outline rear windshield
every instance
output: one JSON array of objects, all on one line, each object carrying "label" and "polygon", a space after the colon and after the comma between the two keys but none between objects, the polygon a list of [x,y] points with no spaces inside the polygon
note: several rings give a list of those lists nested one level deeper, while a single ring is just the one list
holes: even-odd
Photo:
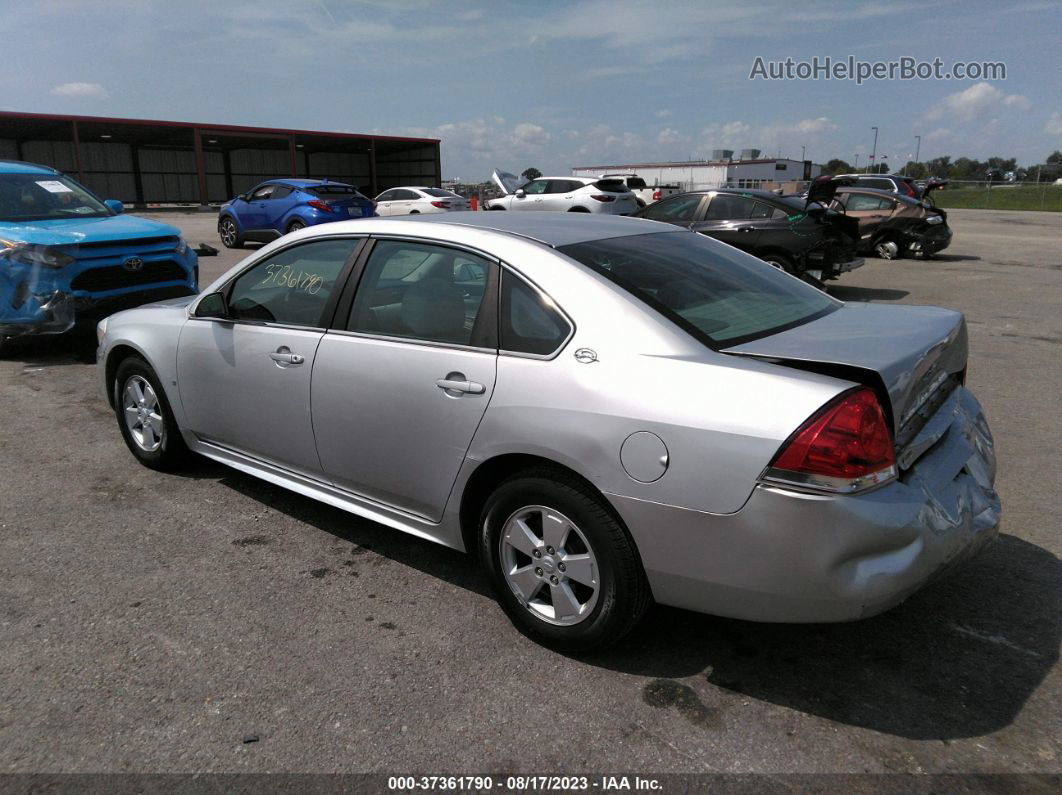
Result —
[{"label": "rear windshield", "polygon": [[447,190],[432,188],[421,188],[422,192],[434,197],[445,198],[453,198],[457,195]]},{"label": "rear windshield", "polygon": [[647,187],[646,183],[643,178],[637,177],[629,177],[626,181],[629,188],[642,189]]},{"label": "rear windshield", "polygon": [[622,193],[626,193],[630,191],[625,184],[620,180],[614,179],[603,179],[594,183],[595,187],[605,192]]},{"label": "rear windshield", "polygon": [[312,186],[305,188],[307,192],[320,197],[336,197],[349,196],[357,193],[357,188],[354,186],[339,184]]},{"label": "rear windshield", "polygon": [[759,259],[688,230],[598,240],[561,247],[560,251],[609,279],[711,346],[730,346],[787,329],[826,315],[842,305],[822,292],[778,270]]}]

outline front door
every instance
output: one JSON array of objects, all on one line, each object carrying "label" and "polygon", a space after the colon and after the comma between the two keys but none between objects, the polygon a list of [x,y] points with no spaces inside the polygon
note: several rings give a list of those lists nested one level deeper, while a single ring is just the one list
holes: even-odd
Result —
[{"label": "front door", "polygon": [[333,293],[356,249],[360,238],[324,238],[282,249],[249,267],[228,286],[229,319],[190,318],[182,331],[177,350],[178,387],[189,430],[204,440],[308,476],[320,476],[320,465],[314,441],[310,410],[311,374]]},{"label": "front door", "polygon": [[277,185],[272,184],[267,184],[256,187],[247,198],[246,206],[241,219],[246,230],[258,230],[267,228],[268,224],[267,219],[269,213],[271,197]]},{"label": "front door", "polygon": [[313,422],[322,468],[334,485],[370,499],[438,522],[465,456],[494,388],[496,365],[496,264],[463,250],[422,242],[378,240],[369,257],[347,320],[322,338],[314,365],[312,401]]}]

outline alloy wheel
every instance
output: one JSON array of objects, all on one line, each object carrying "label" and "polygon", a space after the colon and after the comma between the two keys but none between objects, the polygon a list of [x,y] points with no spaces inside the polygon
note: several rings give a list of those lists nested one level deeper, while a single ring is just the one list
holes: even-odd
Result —
[{"label": "alloy wheel", "polygon": [[223,243],[226,247],[230,247],[234,245],[237,235],[237,231],[234,222],[230,219],[226,219],[222,221],[219,232]]},{"label": "alloy wheel", "polygon": [[123,392],[123,404],[126,427],[137,446],[146,452],[153,452],[161,446],[164,439],[165,427],[158,398],[151,384],[141,375],[133,375],[126,382]]},{"label": "alloy wheel", "polygon": [[499,555],[504,579],[523,606],[535,617],[547,623],[560,626],[569,626],[580,623],[590,615],[597,602],[601,584],[597,560],[587,538],[574,522],[558,511],[545,506],[534,505],[520,508],[507,519],[499,536]]}]

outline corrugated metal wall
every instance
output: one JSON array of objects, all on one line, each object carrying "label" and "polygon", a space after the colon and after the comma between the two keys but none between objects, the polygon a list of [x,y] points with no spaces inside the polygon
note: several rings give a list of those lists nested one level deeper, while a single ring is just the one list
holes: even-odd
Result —
[{"label": "corrugated metal wall", "polygon": [[376,156],[377,182],[381,191],[391,187],[414,185],[435,186],[438,179],[437,171],[436,150],[434,145],[426,145],[395,152],[385,152],[377,151]]}]

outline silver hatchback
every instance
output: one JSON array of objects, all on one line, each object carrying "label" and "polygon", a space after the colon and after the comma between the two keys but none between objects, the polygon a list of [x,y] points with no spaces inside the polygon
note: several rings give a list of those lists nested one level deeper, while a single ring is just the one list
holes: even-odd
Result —
[{"label": "silver hatchback", "polygon": [[254,253],[196,297],[121,312],[100,324],[99,379],[129,450],[148,467],[172,469],[191,451],[397,530],[478,555],[506,612],[521,630],[558,649],[584,650],[617,640],[637,622],[651,601],[754,621],[848,621],[886,610],[997,535],[1000,513],[992,438],[980,406],[964,385],[968,336],[960,313],[933,307],[845,304],[723,243],[650,220],[564,214],[453,213],[415,220],[366,220],[328,224],[286,236]]}]

